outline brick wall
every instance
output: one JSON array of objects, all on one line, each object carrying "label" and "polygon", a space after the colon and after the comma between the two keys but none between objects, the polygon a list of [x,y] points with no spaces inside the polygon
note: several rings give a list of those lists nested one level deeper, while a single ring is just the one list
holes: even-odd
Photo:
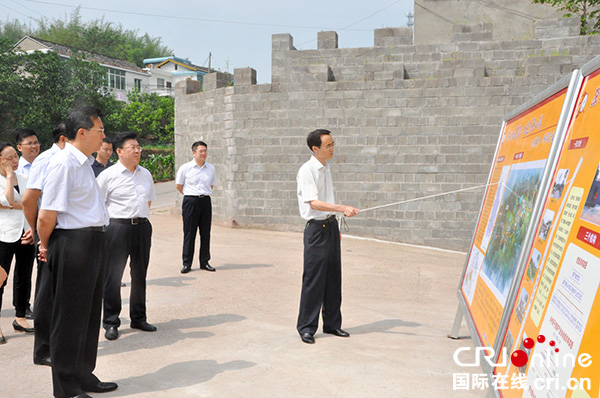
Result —
[{"label": "brick wall", "polygon": [[[491,23],[454,27],[452,44],[412,45],[410,28],[388,28],[375,30],[373,48],[337,48],[337,33],[318,32],[318,50],[296,51],[290,34],[275,34],[272,39],[272,83],[256,85],[256,72],[250,68],[235,69],[235,85],[227,87],[218,73],[205,76],[205,92],[199,92],[192,81],[177,83],[175,132],[177,167],[191,159],[191,142],[203,138],[209,145],[209,160],[217,169],[219,184],[213,195],[214,221],[226,225],[237,223],[245,227],[300,231],[304,227],[298,211],[295,179],[298,168],[311,156],[305,140],[307,133],[317,128],[331,129],[337,149],[331,163],[337,202],[364,208],[484,184],[487,179],[503,116],[568,73],[600,53],[600,36],[579,37],[575,18],[543,22],[536,29],[536,38],[524,41],[492,41]],[[483,190],[445,196],[364,213],[348,221],[351,234],[422,245],[467,251],[482,199]]]}]

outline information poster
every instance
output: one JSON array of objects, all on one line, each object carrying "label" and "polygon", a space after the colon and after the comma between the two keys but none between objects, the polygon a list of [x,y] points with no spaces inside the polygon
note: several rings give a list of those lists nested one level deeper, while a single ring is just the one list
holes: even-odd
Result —
[{"label": "information poster", "polygon": [[478,223],[460,289],[482,346],[493,347],[516,268],[525,235],[531,221],[532,211],[568,89],[564,88],[530,107],[504,124]]},{"label": "information poster", "polygon": [[[521,280],[517,302],[511,315],[504,341],[500,364],[495,370],[494,378],[498,383],[495,387],[502,397],[598,398],[600,374],[600,296],[598,292],[600,275],[600,69],[586,76],[577,97],[576,108],[569,125],[548,196],[543,208],[543,219],[540,223],[528,258],[528,266]],[[522,380],[514,385],[512,380]]]}]

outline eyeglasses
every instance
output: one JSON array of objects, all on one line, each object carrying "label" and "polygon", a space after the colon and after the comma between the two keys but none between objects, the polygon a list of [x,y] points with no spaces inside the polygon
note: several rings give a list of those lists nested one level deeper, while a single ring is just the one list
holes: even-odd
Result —
[{"label": "eyeglasses", "polygon": [[[335,146],[335,142],[330,143],[332,144],[328,144],[323,147],[328,150],[333,148]],[[321,148],[321,147],[322,146],[318,147]]]},{"label": "eyeglasses", "polygon": [[130,149],[134,151],[138,151],[141,152],[143,151],[142,147],[138,146],[130,145],[132,146],[127,146],[122,148],[125,149]]},{"label": "eyeglasses", "polygon": [[33,142],[29,142],[19,144],[22,146],[38,146],[41,144],[37,141]]}]

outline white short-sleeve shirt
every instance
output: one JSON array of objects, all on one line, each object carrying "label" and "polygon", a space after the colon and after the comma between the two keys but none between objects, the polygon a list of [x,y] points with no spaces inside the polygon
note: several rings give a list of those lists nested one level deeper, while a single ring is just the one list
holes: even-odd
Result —
[{"label": "white short-sleeve shirt", "polygon": [[316,219],[324,219],[335,213],[316,210],[311,208],[309,201],[318,200],[331,204],[335,204],[332,179],[329,164],[324,165],[312,155],[310,160],[303,164],[300,168],[297,175],[297,193],[300,212],[301,217],[307,220]]},{"label": "white short-sleeve shirt", "polygon": [[128,219],[141,217],[149,219],[150,213],[148,202],[156,199],[154,184],[151,173],[146,169],[138,165],[133,173],[129,170],[119,161],[118,162],[98,175],[97,181],[100,188],[103,200],[105,201],[110,218],[123,218]]},{"label": "white short-sleeve shirt", "polygon": [[92,156],[88,157],[68,142],[64,149],[49,160],[42,189],[43,193],[40,210],[57,211],[56,229],[74,229],[108,225],[109,217],[91,166],[94,160]]},{"label": "white short-sleeve shirt", "polygon": [[38,156],[35,159],[31,165],[31,168],[29,173],[28,182],[27,188],[31,189],[42,190],[45,173],[48,162],[54,155],[61,151],[61,149],[57,144],[53,144],[51,148],[43,152]]},{"label": "white short-sleeve shirt", "polygon": [[32,164],[33,163],[29,163],[25,158],[21,156],[19,159],[17,172],[18,172],[28,177]]},{"label": "white short-sleeve shirt", "polygon": [[217,184],[216,172],[214,166],[206,162],[201,167],[193,160],[182,165],[177,172],[176,181],[176,185],[183,185],[183,194],[195,196],[212,194],[212,186],[216,186]]}]

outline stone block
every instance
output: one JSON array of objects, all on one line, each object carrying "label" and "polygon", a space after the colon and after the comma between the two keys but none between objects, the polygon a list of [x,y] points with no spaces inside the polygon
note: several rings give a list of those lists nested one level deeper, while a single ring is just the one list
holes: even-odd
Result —
[{"label": "stone block", "polygon": [[338,49],[338,36],[337,32],[333,31],[319,31],[318,34],[318,44],[317,49]]},{"label": "stone block", "polygon": [[256,70],[248,67],[249,68],[234,68],[234,85],[239,86],[256,85]]},{"label": "stone block", "polygon": [[413,39],[413,33],[411,28],[382,28],[380,29],[375,29],[374,34],[374,46],[377,47],[389,46],[406,45],[412,45]]}]

